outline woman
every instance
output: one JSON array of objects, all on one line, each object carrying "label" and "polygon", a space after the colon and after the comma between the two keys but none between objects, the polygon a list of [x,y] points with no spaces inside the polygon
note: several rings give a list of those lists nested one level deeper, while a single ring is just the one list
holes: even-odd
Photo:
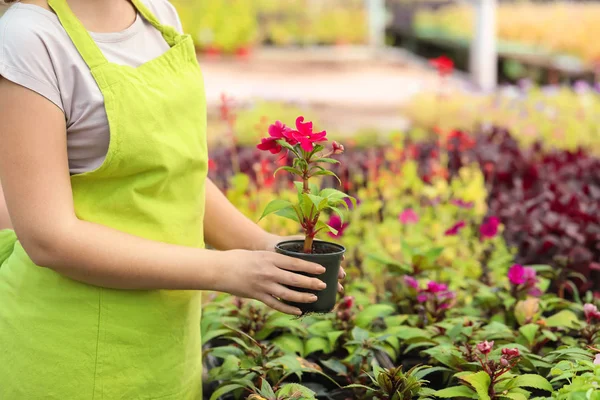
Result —
[{"label": "woman", "polygon": [[[273,245],[283,239],[265,232],[238,212],[207,177],[206,118],[203,82],[190,37],[179,34],[182,26],[168,0],[30,0],[13,5],[0,21],[0,175],[11,220],[2,222],[15,228],[0,231],[0,399],[23,400],[54,399],[192,400],[200,398],[201,354],[199,331],[201,290],[215,290],[258,300],[289,315],[301,313],[280,300],[311,303],[316,297],[286,287],[322,289],[322,282],[295,272],[321,274],[323,267],[272,253]],[[217,250],[204,250],[205,242]]]}]

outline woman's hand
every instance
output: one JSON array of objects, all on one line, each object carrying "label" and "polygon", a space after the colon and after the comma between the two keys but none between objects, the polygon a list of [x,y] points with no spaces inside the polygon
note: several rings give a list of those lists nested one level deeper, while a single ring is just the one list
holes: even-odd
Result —
[{"label": "woman's hand", "polygon": [[302,275],[294,272],[301,272],[316,275],[324,273],[325,268],[317,264],[271,252],[264,251],[233,250],[221,253],[228,258],[225,265],[229,267],[223,274],[221,283],[217,285],[217,290],[229,293],[239,297],[259,300],[274,309],[288,314],[297,315],[302,315],[301,309],[284,304],[282,300],[299,303],[313,303],[318,299],[314,294],[298,292],[287,287],[294,287],[315,290],[322,290],[326,288],[326,284],[320,280]]},{"label": "woman's hand", "polygon": [[[264,242],[266,244],[263,246],[265,250],[273,252],[275,251],[275,246],[279,243],[286,241],[295,240],[304,240],[304,237],[300,236],[283,236],[268,234]],[[346,273],[343,267],[340,267],[339,275],[338,276],[338,280],[344,280],[346,276]],[[344,294],[344,289],[342,284],[338,282],[338,292]]]}]

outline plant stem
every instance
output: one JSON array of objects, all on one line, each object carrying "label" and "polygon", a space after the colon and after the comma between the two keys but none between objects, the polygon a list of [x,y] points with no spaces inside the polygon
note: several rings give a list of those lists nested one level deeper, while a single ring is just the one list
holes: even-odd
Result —
[{"label": "plant stem", "polygon": [[308,179],[305,174],[303,177],[303,193],[310,193],[309,185],[308,183]]},{"label": "plant stem", "polygon": [[305,254],[310,254],[312,253],[313,241],[314,239],[311,234],[310,234],[306,236],[304,243],[304,248],[303,250]]}]

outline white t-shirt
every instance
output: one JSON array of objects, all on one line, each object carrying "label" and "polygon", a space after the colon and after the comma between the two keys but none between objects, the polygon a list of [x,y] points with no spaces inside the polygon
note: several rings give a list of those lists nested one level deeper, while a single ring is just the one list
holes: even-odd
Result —
[{"label": "white t-shirt", "polygon": [[[54,13],[38,6],[18,3],[11,6],[0,19],[0,74],[5,78],[40,94],[58,106],[65,114],[67,125],[67,142],[70,173],[76,174],[94,170],[102,164],[107,154],[110,135],[103,97],[87,66]],[[110,62],[136,67],[163,54],[170,48],[159,31],[138,14],[136,21],[126,30],[115,33],[89,33]],[[166,0],[142,0],[163,25],[170,25],[182,33],[182,27],[175,8]]]}]

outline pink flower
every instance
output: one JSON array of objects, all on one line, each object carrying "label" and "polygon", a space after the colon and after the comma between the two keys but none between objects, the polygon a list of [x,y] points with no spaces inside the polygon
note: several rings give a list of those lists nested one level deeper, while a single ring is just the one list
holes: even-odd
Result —
[{"label": "pink flower", "polygon": [[445,236],[453,236],[458,234],[460,230],[466,226],[466,224],[464,221],[460,221],[453,225],[452,227],[445,231]]},{"label": "pink flower", "polygon": [[413,209],[410,208],[405,210],[399,215],[399,219],[401,223],[408,225],[417,223],[419,221],[419,217],[415,212]]},{"label": "pink flower", "polygon": [[478,344],[477,345],[478,350],[483,354],[488,354],[491,352],[494,345],[494,341],[492,341],[488,342],[487,340]]},{"label": "pink flower", "polygon": [[588,324],[589,324],[595,320],[600,320],[600,312],[599,312],[597,307],[594,305],[590,303],[586,303],[583,308],[585,317]]},{"label": "pink flower", "polygon": [[428,297],[426,294],[419,294],[416,298],[419,303],[423,303],[427,301]]},{"label": "pink flower", "polygon": [[480,234],[483,239],[488,239],[492,238],[496,236],[498,232],[499,222],[500,224],[499,218],[495,217],[489,217],[480,227]]},{"label": "pink flower", "polygon": [[434,294],[447,291],[448,287],[446,284],[443,284],[432,281],[431,280],[428,284],[427,288],[427,292]]},{"label": "pink flower", "polygon": [[593,364],[597,364],[596,365],[600,364],[600,352],[598,355],[597,353],[594,359]]},{"label": "pink flower", "polygon": [[419,285],[418,286],[418,281],[413,277],[406,275],[404,277],[404,283],[408,286],[414,289],[418,289]]},{"label": "pink flower", "polygon": [[270,137],[280,139],[285,139],[292,146],[298,143],[293,137],[292,134],[293,130],[288,127],[280,121],[276,121],[274,124],[270,125],[268,130]]},{"label": "pink flower", "polygon": [[301,116],[296,119],[296,131],[292,131],[291,135],[297,142],[301,144],[302,149],[307,152],[311,152],[314,147],[314,143],[322,142],[327,141],[326,136],[326,131],[319,132],[317,133],[313,133],[313,122],[304,122],[304,117]]},{"label": "pink flower", "polygon": [[348,226],[348,223],[342,223],[342,220],[339,215],[335,214],[332,214],[328,222],[328,225],[334,229],[337,230],[337,235],[332,232],[327,233],[331,236],[331,237],[336,238],[343,236],[344,232]]}]

